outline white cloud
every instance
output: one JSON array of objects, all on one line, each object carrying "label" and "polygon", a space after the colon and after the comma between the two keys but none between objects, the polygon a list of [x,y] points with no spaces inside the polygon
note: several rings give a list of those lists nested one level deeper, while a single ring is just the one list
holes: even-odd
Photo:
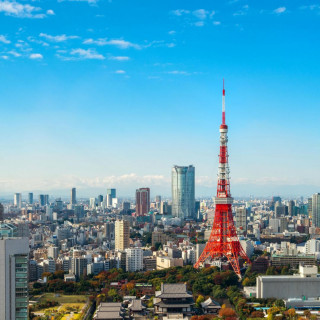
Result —
[{"label": "white cloud", "polygon": [[286,7],[280,7],[276,9],[273,11],[273,12],[277,14],[280,14],[285,12],[286,11]]},{"label": "white cloud", "polygon": [[204,22],[202,21],[197,21],[197,23],[196,21],[194,25],[198,27],[200,27],[204,26]]},{"label": "white cloud", "polygon": [[58,0],[58,2],[87,2],[89,4],[95,4],[100,0]]},{"label": "white cloud", "polygon": [[189,14],[190,12],[189,10],[181,9],[176,9],[178,10],[174,10],[173,9],[172,14],[178,16],[182,16],[184,14]]},{"label": "white cloud", "polygon": [[124,74],[127,73],[123,70],[116,70],[115,73],[118,74]]},{"label": "white cloud", "polygon": [[10,58],[6,55],[2,55],[1,58],[1,59],[8,60]]},{"label": "white cloud", "polygon": [[209,12],[207,10],[203,9],[200,9],[196,10],[192,12],[194,16],[201,20],[205,20],[206,19]]},{"label": "white cloud", "polygon": [[7,44],[11,43],[12,42],[8,40],[4,35],[0,35],[0,42]]},{"label": "white cloud", "polygon": [[177,34],[176,33],[176,31],[172,30],[167,33],[171,35]]},{"label": "white cloud", "polygon": [[46,11],[47,15],[55,15],[54,11],[50,9]]},{"label": "white cloud", "polygon": [[189,75],[189,73],[185,71],[174,70],[172,71],[167,72],[168,74],[181,75]]},{"label": "white cloud", "polygon": [[113,56],[109,57],[109,60],[123,61],[127,61],[130,60],[130,57],[126,56]]},{"label": "white cloud", "polygon": [[87,49],[87,50],[79,48],[80,49],[72,49],[71,51],[71,55],[78,56],[79,59],[91,59],[102,60],[106,58],[102,55],[96,52],[95,50],[91,49]]},{"label": "white cloud", "polygon": [[15,57],[20,57],[21,55],[21,54],[13,50],[9,51],[8,53],[14,56]]},{"label": "white cloud", "polygon": [[15,1],[10,1],[6,0],[4,1],[0,1],[0,12],[2,12],[7,15],[15,17],[24,18],[36,18],[41,19],[46,17],[46,14],[42,13],[38,13],[42,10],[40,7],[36,7],[28,4],[22,4]]},{"label": "white cloud", "polygon": [[219,21],[213,21],[213,25],[217,25],[215,26],[220,25],[221,25],[221,22]]},{"label": "white cloud", "polygon": [[39,53],[33,53],[31,54],[30,54],[29,58],[32,59],[36,60],[38,59],[40,59],[38,60],[43,59],[43,55]]},{"label": "white cloud", "polygon": [[43,33],[39,33],[41,34],[39,36],[44,38],[48,40],[48,41],[57,42],[62,42],[66,41],[70,39],[75,39],[79,37],[77,36],[68,36],[64,34],[60,35],[58,35],[54,36]]},{"label": "white cloud", "polygon": [[121,49],[126,49],[130,48],[141,49],[141,46],[137,44],[121,39],[116,39],[108,40],[105,38],[101,38],[96,40],[92,39],[87,39],[82,43],[85,44],[95,44],[101,46],[110,45],[115,46]]}]

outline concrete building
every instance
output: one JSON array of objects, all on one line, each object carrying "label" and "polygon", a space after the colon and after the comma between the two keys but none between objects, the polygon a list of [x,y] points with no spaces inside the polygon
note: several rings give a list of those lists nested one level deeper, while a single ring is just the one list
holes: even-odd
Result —
[{"label": "concrete building", "polygon": [[141,188],[136,190],[136,215],[139,216],[146,215],[150,210],[150,188]]},{"label": "concrete building", "polygon": [[265,298],[263,299],[272,298],[283,299],[298,298],[302,298],[306,299],[320,296],[320,275],[317,274],[317,267],[308,265],[299,265],[299,274],[294,275],[290,276],[257,276],[256,288],[257,288],[256,294],[257,298]]},{"label": "concrete building", "polygon": [[124,250],[130,246],[130,226],[129,221],[125,220],[117,220],[115,223],[115,249],[118,250]]},{"label": "concrete building", "polygon": [[0,320],[28,320],[28,266],[29,242],[27,238],[7,238],[5,239],[0,239],[0,297],[1,295],[0,304]]},{"label": "concrete building", "polygon": [[172,258],[165,256],[158,256],[156,259],[156,268],[157,270],[161,270],[166,269],[172,267],[183,266],[183,259],[181,258]]},{"label": "concrete building", "polygon": [[235,212],[236,212],[235,218],[236,218],[235,224],[237,229],[242,231],[245,232],[247,231],[247,209],[244,207],[238,207],[240,208],[236,208]]},{"label": "concrete building", "polygon": [[71,263],[71,267],[72,275],[73,273],[78,280],[81,276],[86,274],[87,272],[87,262],[88,262],[87,258],[83,257],[78,257],[76,258],[72,258]]},{"label": "concrete building", "polygon": [[127,248],[126,250],[125,248],[126,254],[126,271],[129,272],[134,272],[143,270],[143,250],[140,248]]},{"label": "concrete building", "polygon": [[316,255],[296,254],[273,254],[271,257],[271,262],[272,266],[286,266],[290,265],[290,267],[295,267],[299,266],[300,263],[302,263],[310,265],[314,265],[316,261],[315,256]]},{"label": "concrete building", "polygon": [[190,165],[191,166],[174,166],[172,169],[172,215],[181,219],[195,219],[195,170],[194,166]]}]

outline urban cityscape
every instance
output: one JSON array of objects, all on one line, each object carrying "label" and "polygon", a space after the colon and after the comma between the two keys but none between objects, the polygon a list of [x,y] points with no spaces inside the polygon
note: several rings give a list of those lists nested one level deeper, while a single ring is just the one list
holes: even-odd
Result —
[{"label": "urban cityscape", "polygon": [[199,1],[165,0],[160,4],[146,0],[16,0],[0,0],[0,94],[1,98],[0,157],[0,320],[243,320],[247,319],[308,320],[320,319],[320,255],[319,78],[319,53],[318,37],[320,6],[308,1],[263,0],[258,4],[251,0]]}]

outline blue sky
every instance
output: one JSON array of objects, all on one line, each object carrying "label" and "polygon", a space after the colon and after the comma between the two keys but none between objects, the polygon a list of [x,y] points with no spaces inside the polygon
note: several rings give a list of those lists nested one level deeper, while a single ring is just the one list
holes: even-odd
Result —
[{"label": "blue sky", "polygon": [[320,4],[316,1],[279,0],[257,1],[220,1],[90,0],[0,1],[0,107],[1,111],[0,142],[0,194],[5,195],[13,192],[44,191],[63,195],[71,186],[77,186],[80,195],[89,196],[110,187],[117,187],[119,196],[132,195],[136,187],[151,186],[153,194],[170,195],[170,171],[172,165],[196,165],[197,196],[214,194],[216,183],[218,143],[218,129],[221,119],[221,97],[222,77],[226,82],[226,102],[230,147],[231,189],[234,196],[279,194],[291,196],[318,192],[320,184],[319,103],[320,99],[320,32]]}]

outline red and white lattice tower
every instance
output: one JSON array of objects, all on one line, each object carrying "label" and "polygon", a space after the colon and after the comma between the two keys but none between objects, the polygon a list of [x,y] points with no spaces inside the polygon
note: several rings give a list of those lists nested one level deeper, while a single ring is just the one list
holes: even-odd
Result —
[{"label": "red and white lattice tower", "polygon": [[227,135],[228,127],[225,122],[225,95],[224,82],[223,85],[222,112],[222,123],[220,127],[220,143],[219,166],[217,190],[217,194],[215,198],[215,213],[214,220],[210,237],[203,251],[194,267],[197,268],[208,260],[213,260],[224,257],[228,260],[236,274],[241,277],[239,262],[239,257],[242,257],[246,262],[250,263],[250,261],[242,247],[239,241],[233,221],[232,208],[233,199],[230,192],[229,170],[227,145],[228,139]]}]

